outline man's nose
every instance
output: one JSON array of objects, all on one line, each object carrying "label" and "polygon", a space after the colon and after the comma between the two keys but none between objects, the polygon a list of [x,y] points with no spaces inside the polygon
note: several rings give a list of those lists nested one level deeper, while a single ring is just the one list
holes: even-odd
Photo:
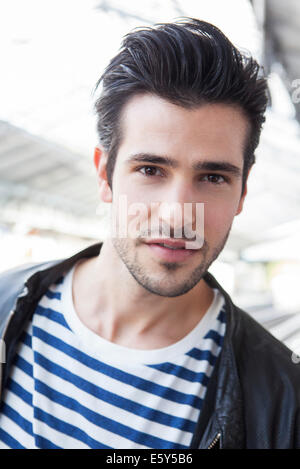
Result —
[{"label": "man's nose", "polygon": [[161,201],[159,209],[159,216],[162,221],[170,225],[175,231],[181,229],[182,231],[187,224],[191,229],[195,229],[196,207],[196,201],[191,187],[191,183],[184,180],[176,182],[163,196],[164,200]]}]

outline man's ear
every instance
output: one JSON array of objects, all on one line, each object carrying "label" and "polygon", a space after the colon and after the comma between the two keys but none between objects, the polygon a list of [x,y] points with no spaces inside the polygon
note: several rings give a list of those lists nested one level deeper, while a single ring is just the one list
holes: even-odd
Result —
[{"label": "man's ear", "polygon": [[235,216],[240,214],[242,211],[244,203],[245,198],[247,194],[247,186],[249,174],[252,168],[253,167],[251,167],[248,172],[245,183],[243,194],[242,194],[238,205],[237,210],[235,214]]},{"label": "man's ear", "polygon": [[112,192],[108,182],[106,169],[108,156],[106,152],[104,151],[102,147],[95,147],[94,154],[94,163],[96,168],[100,194],[101,201],[109,203],[112,202]]},{"label": "man's ear", "polygon": [[235,216],[240,214],[242,211],[245,198],[245,197],[247,193],[247,182],[246,182],[243,195],[241,196],[237,210],[235,214]]}]

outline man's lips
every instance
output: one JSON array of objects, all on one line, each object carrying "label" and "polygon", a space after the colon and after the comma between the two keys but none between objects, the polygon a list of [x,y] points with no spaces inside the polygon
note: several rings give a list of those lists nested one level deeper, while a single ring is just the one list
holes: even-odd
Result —
[{"label": "man's lips", "polygon": [[[155,256],[169,262],[180,262],[185,260],[196,254],[198,251],[198,249],[185,249],[186,242],[178,240],[157,238],[159,239],[155,239],[147,240],[145,243],[149,248]],[[171,246],[169,247],[165,246]]]},{"label": "man's lips", "polygon": [[170,239],[160,238],[156,238],[158,239],[151,239],[147,241],[146,240],[146,244],[164,244],[171,247],[176,248],[185,248],[186,244],[186,242],[185,241]]}]

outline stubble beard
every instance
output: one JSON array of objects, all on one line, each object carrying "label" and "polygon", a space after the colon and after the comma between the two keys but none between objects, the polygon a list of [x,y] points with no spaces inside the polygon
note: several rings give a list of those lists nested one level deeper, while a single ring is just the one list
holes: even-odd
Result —
[{"label": "stubble beard", "polygon": [[205,240],[199,253],[194,254],[200,258],[198,266],[191,272],[187,272],[184,279],[176,281],[174,275],[182,269],[188,270],[179,263],[171,263],[160,261],[159,264],[166,275],[163,280],[154,278],[141,263],[138,258],[138,248],[141,244],[140,241],[135,241],[135,251],[134,256],[130,255],[133,249],[128,239],[124,238],[112,238],[112,243],[117,253],[134,279],[149,292],[164,297],[175,297],[183,295],[189,291],[201,280],[208,269],[223,249],[225,245],[231,229],[231,226],[219,244],[211,250]]}]

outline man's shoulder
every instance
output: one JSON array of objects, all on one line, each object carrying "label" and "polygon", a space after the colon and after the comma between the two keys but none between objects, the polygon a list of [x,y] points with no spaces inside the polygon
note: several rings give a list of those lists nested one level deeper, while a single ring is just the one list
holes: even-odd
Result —
[{"label": "man's shoulder", "polygon": [[247,312],[237,306],[211,273],[207,272],[205,276],[205,280],[211,287],[219,289],[224,296],[228,317],[228,325],[225,342],[230,345],[227,349],[233,351],[238,370],[242,379],[243,377],[255,379],[255,376],[261,375],[265,375],[266,379],[270,376],[284,379],[285,376],[292,381],[296,381],[300,391],[300,361],[296,355],[283,343]]},{"label": "man's shoulder", "polygon": [[56,263],[58,261],[47,261],[43,262],[27,263],[10,269],[0,273],[0,326],[3,321],[5,321],[15,304],[17,298],[21,295],[26,293],[26,288],[25,284],[28,279],[37,272],[46,269]]},{"label": "man's shoulder", "polygon": [[232,341],[239,384],[243,398],[242,403],[249,447],[266,448],[300,448],[299,434],[300,424],[300,362],[295,354],[283,343],[276,338],[266,329],[247,313],[239,308],[235,307],[236,319],[232,334]]},{"label": "man's shoulder", "polygon": [[43,270],[53,265],[60,261],[54,260],[56,261],[51,261],[37,262],[27,263],[11,268],[0,273],[0,294],[5,293],[8,287],[17,289],[26,282],[28,278],[38,271]]},{"label": "man's shoulder", "polygon": [[282,385],[290,383],[298,385],[299,393],[299,402],[300,400],[300,357],[272,334],[261,324],[248,313],[239,307],[234,306],[235,314],[236,318],[233,330],[233,344],[237,360],[238,368],[243,369],[243,373],[249,374],[253,373],[253,376],[264,375],[267,380],[274,379],[278,388]]},{"label": "man's shoulder", "polygon": [[[0,334],[4,321],[5,323],[19,296],[25,296],[27,293],[27,288],[26,283],[29,279],[33,279],[35,274],[39,275],[37,272],[46,271],[43,281],[43,286],[47,285],[47,281],[49,285],[66,270],[67,270],[73,266],[77,260],[86,257],[90,257],[98,255],[102,245],[102,243],[97,243],[87,247],[81,251],[76,253],[70,257],[66,258],[25,264],[0,273]],[[33,287],[31,281],[31,295],[35,289],[36,290],[40,283],[40,279],[36,279],[35,285]],[[37,290],[35,293],[38,294]]]}]

